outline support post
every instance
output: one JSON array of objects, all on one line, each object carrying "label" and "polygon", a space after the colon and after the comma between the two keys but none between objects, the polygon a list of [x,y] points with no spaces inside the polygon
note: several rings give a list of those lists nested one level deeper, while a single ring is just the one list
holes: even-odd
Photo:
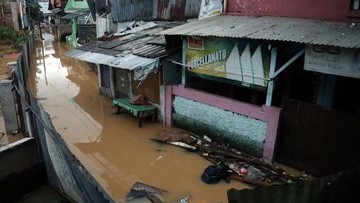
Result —
[{"label": "support post", "polygon": [[271,106],[272,100],[273,89],[274,83],[273,79],[274,79],[276,63],[277,53],[277,48],[272,48],[271,53],[270,66],[269,77],[270,79],[267,90],[266,104],[267,106]]},{"label": "support post", "polygon": [[110,66],[109,67],[109,73],[110,79],[110,83],[111,97],[114,98],[115,98],[115,89],[114,74],[114,68]]},{"label": "support post", "polygon": [[[185,86],[186,78],[186,66],[184,65],[182,67],[182,73],[181,84]],[[182,55],[182,64],[184,64],[187,62],[185,60],[186,56],[185,52],[186,46],[186,42],[185,44],[183,39],[182,42],[183,40]]]}]

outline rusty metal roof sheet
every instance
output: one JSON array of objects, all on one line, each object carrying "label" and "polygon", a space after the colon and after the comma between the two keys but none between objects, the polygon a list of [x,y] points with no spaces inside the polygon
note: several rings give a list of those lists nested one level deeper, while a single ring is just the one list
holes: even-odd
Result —
[{"label": "rusty metal roof sheet", "polygon": [[134,68],[146,66],[150,64],[154,64],[155,62],[159,60],[160,59],[154,59],[146,58],[138,56],[131,54],[130,54],[123,57],[117,57],[104,62],[105,64],[110,66],[115,67],[131,70],[136,69]]},{"label": "rusty metal roof sheet", "polygon": [[121,56],[114,56],[97,53],[90,52],[77,49],[74,49],[70,51],[65,53],[64,55],[68,57],[75,58],[84,61],[97,64],[102,64],[114,67],[125,69],[132,70],[138,67],[146,66],[150,64],[156,64],[154,63],[160,59],[154,59],[146,58],[138,56],[131,54],[129,54]]},{"label": "rusty metal roof sheet", "polygon": [[107,64],[104,62],[109,61],[110,61],[116,58],[116,57],[99,53],[95,53],[81,50],[77,49],[74,49],[70,51],[65,53],[64,55],[68,57],[75,58],[84,61],[97,64]]},{"label": "rusty metal roof sheet", "polygon": [[153,20],[154,0],[141,1],[127,0],[111,0],[111,11],[113,19],[117,22],[129,21],[136,20]]},{"label": "rusty metal roof sheet", "polygon": [[161,35],[173,35],[196,36],[208,36],[221,37],[242,38],[268,40],[272,40],[285,41],[310,44],[335,46],[347,48],[360,48],[360,23],[335,22],[310,19],[291,18],[262,16],[263,17],[245,16],[220,15],[195,21],[157,33]]},{"label": "rusty metal roof sheet", "polygon": [[120,68],[132,70],[133,69],[140,66],[145,66],[151,64],[155,64],[159,59],[167,54],[165,37],[163,36],[153,35],[153,33],[159,31],[159,27],[154,27],[145,31],[143,31],[108,41],[92,41],[82,46],[72,50],[64,54],[66,56],[97,64],[102,64]]},{"label": "rusty metal roof sheet", "polygon": [[147,44],[143,46],[133,50],[133,54],[145,57],[150,58],[160,57],[166,53],[166,51],[165,46],[161,45],[149,44]]},{"label": "rusty metal roof sheet", "polygon": [[78,10],[70,11],[68,10],[66,15],[62,16],[61,19],[63,19],[70,20],[70,19],[85,15],[87,15],[91,12],[90,11],[85,9],[82,9]]}]

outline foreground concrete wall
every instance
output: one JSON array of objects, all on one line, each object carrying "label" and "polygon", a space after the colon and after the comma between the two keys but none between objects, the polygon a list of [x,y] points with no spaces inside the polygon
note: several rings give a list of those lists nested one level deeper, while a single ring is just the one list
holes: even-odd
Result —
[{"label": "foreground concrete wall", "polygon": [[38,151],[35,139],[31,138],[25,138],[18,141],[8,145],[0,148],[0,181],[7,176],[13,173],[19,173],[40,163],[38,156]]},{"label": "foreground concrete wall", "polygon": [[193,131],[202,135],[206,134],[213,138],[225,140],[243,151],[260,156],[262,156],[267,126],[266,122],[262,121],[215,107],[177,96],[175,96],[173,104],[174,109],[173,118],[174,125]]},{"label": "foreground concrete wall", "polygon": [[46,173],[44,168],[40,162],[38,155],[38,150],[35,138],[25,138],[10,144],[4,147],[0,147],[0,202],[15,202],[27,194],[31,192],[41,185],[45,183],[46,179]]}]

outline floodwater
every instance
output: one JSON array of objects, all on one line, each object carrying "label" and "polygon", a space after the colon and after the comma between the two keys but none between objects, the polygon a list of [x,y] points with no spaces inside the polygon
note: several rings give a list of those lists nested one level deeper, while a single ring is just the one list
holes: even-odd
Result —
[{"label": "floodwater", "polygon": [[173,146],[154,142],[149,139],[154,138],[160,131],[168,128],[159,123],[153,123],[149,121],[145,121],[142,128],[138,128],[137,120],[128,113],[113,115],[116,110],[112,105],[110,100],[99,94],[98,83],[98,77],[91,67],[81,61],[62,56],[65,52],[69,50],[65,43],[55,41],[53,35],[49,33],[44,33],[44,41],[37,42],[36,55],[36,65],[31,70],[29,84],[44,108],[50,115],[55,128],[64,139],[73,153],[116,202],[122,202],[132,186],[137,181],[163,189],[169,192],[164,196],[165,202],[176,202],[187,196],[191,196],[188,202],[227,202],[227,190],[231,188],[241,189],[250,187],[249,185],[233,180],[228,184],[223,181],[212,185],[205,184],[201,179],[202,172],[211,163],[195,153]]}]

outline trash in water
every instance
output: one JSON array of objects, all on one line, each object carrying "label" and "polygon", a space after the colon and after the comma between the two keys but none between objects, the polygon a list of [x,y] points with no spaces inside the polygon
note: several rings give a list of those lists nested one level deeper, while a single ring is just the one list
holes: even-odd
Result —
[{"label": "trash in water", "polygon": [[185,196],[187,197],[180,199],[182,200],[180,200],[175,203],[187,203],[188,201],[187,200],[191,197],[189,196]]},{"label": "trash in water", "polygon": [[126,197],[125,201],[129,201],[136,198],[146,197],[151,201],[154,203],[162,203],[163,201],[162,195],[165,193],[167,193],[167,191],[162,189],[151,186],[140,182],[136,182],[132,187]]}]

